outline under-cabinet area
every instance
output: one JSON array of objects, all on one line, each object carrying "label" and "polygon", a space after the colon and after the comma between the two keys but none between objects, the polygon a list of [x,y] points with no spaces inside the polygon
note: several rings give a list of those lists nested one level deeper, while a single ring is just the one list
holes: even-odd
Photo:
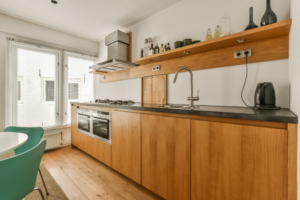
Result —
[{"label": "under-cabinet area", "polygon": [[[290,149],[295,141],[291,139],[296,133],[296,124],[279,122],[273,122],[202,116],[124,109],[77,105],[75,103],[72,107],[72,145],[78,148],[161,197],[168,200],[205,200],[209,199],[222,200],[238,200],[243,199],[256,200],[260,199],[267,200],[288,200],[289,189],[295,183],[289,177],[293,176],[294,149]],[[111,113],[111,145],[77,130],[77,110],[81,108]]]}]

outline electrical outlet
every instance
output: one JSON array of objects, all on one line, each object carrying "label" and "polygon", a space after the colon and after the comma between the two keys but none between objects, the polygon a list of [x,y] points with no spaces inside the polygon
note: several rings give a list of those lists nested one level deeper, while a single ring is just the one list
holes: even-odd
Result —
[{"label": "electrical outlet", "polygon": [[248,56],[247,57],[251,57],[252,56],[252,52],[251,49],[247,49],[245,50],[235,51],[234,53],[234,57],[235,59],[239,58],[243,58],[246,57],[245,53],[246,52],[248,51]]},{"label": "electrical outlet", "polygon": [[152,71],[160,71],[160,65],[156,66],[154,66],[152,67]]}]

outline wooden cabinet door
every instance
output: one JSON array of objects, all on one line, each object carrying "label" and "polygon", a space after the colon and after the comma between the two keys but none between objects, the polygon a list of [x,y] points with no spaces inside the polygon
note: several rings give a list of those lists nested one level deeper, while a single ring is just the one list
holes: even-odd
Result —
[{"label": "wooden cabinet door", "polygon": [[77,107],[75,106],[71,106],[71,144],[75,146],[77,146],[77,136],[76,138],[77,134]]},{"label": "wooden cabinet door", "polygon": [[191,123],[191,183],[191,200],[282,200],[287,199],[287,130],[239,125],[192,120]]},{"label": "wooden cabinet door", "polygon": [[112,139],[111,143],[112,147],[112,168],[123,174],[138,183],[141,183],[141,142],[140,119],[140,114],[124,112],[118,112],[116,111],[112,113]]},{"label": "wooden cabinet door", "polygon": [[111,145],[99,140],[95,138],[93,139],[94,143],[94,151],[93,155],[95,158],[109,166],[111,166]]},{"label": "wooden cabinet door", "polygon": [[89,155],[94,156],[94,142],[92,137],[77,131],[76,137],[77,143],[77,147],[82,150],[89,154]]},{"label": "wooden cabinet door", "polygon": [[145,115],[143,114],[141,118],[142,130],[142,185],[157,194],[168,200],[190,200],[190,119],[186,119],[149,115]]}]

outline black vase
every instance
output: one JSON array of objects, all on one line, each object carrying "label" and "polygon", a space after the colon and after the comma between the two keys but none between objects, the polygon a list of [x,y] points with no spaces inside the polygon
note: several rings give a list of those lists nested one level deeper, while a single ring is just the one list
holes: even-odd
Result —
[{"label": "black vase", "polygon": [[253,7],[250,7],[249,12],[249,23],[247,27],[246,26],[245,31],[248,30],[253,29],[259,27],[254,23],[253,18]]},{"label": "black vase", "polygon": [[265,13],[262,18],[261,22],[261,26],[263,26],[275,23],[277,22],[277,18],[276,14],[272,11],[271,6],[270,0],[267,0],[267,7]]}]

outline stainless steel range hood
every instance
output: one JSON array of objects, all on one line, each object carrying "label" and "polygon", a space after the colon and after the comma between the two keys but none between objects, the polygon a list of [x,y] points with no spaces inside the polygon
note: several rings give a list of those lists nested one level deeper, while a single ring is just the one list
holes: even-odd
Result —
[{"label": "stainless steel range hood", "polygon": [[105,45],[106,45],[108,49],[107,56],[107,61],[99,63],[89,68],[97,72],[113,72],[122,70],[134,67],[139,65],[140,64],[129,62],[128,59],[128,46],[130,41],[129,36],[129,35],[125,33],[118,30],[114,32],[105,37]]}]

